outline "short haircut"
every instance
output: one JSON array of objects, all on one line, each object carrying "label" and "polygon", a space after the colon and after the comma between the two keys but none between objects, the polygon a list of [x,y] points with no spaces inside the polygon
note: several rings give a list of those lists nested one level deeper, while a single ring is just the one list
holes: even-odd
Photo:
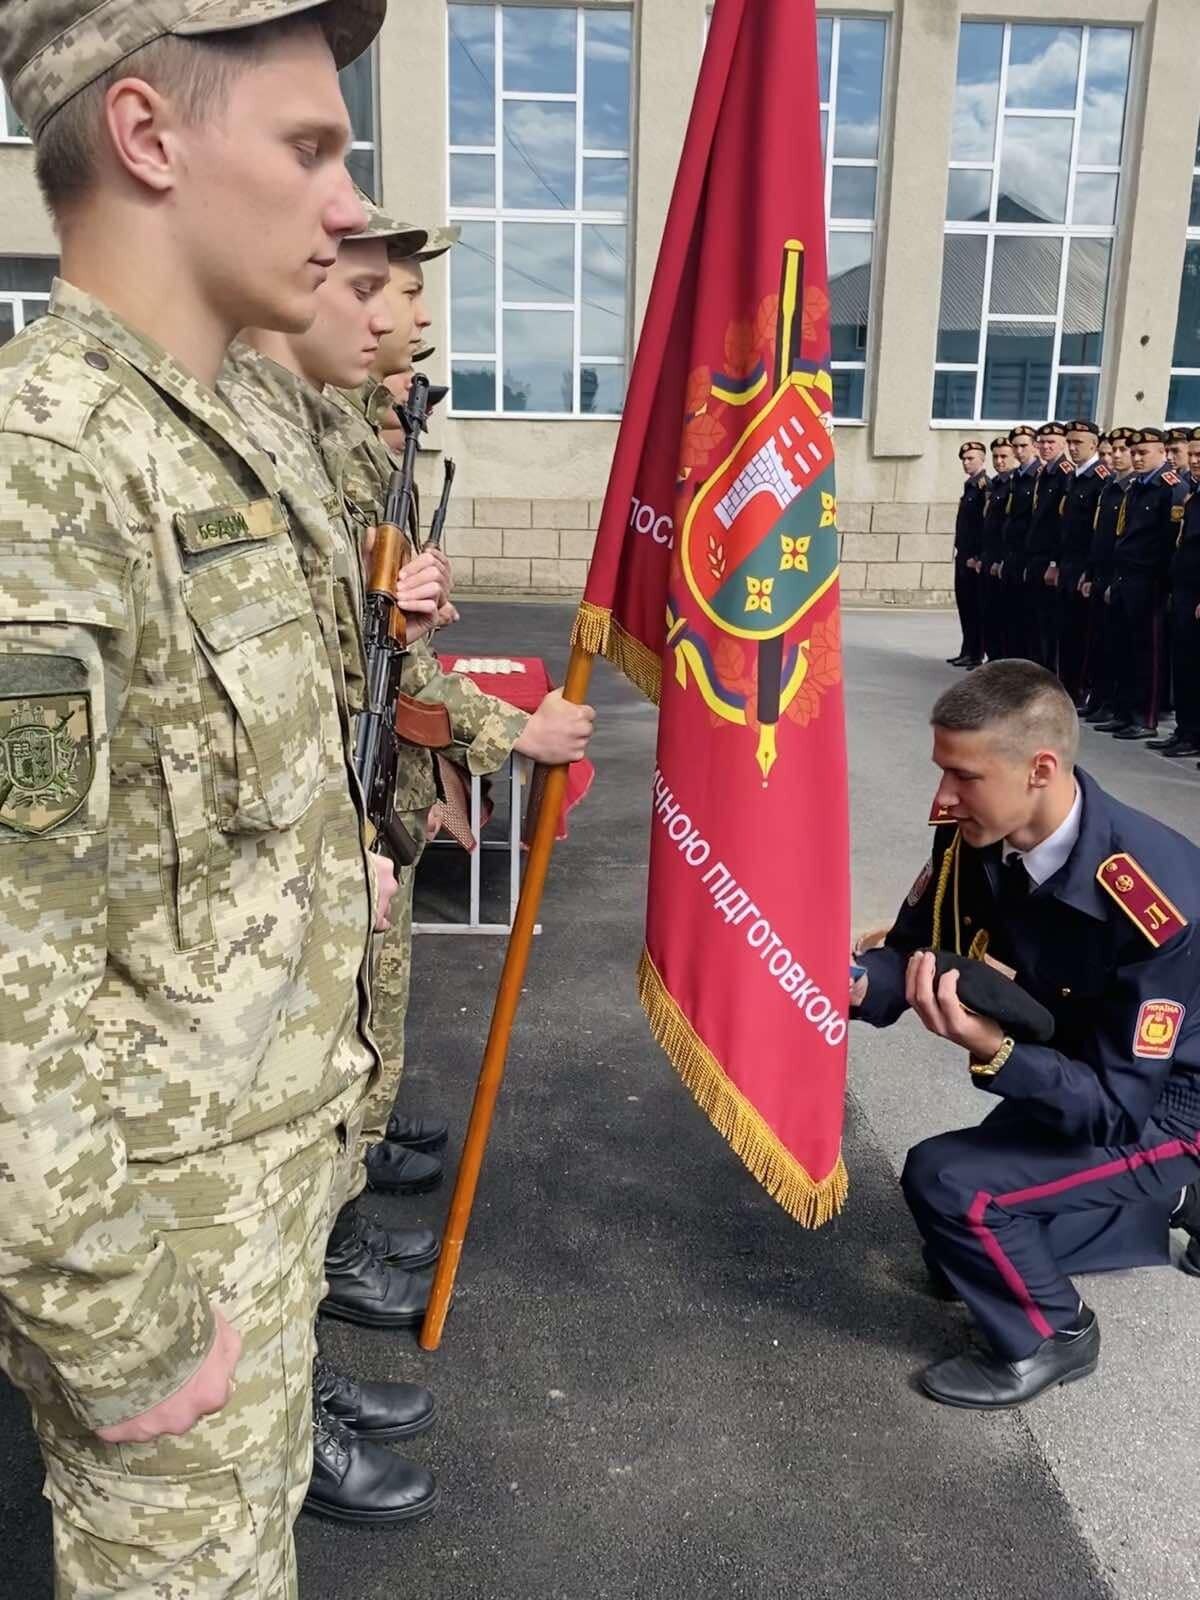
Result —
[{"label": "short haircut", "polygon": [[1027,660],[1011,659],[987,663],[944,692],[935,703],[930,716],[931,725],[949,730],[971,732],[995,729],[1004,745],[1019,759],[1040,748],[1055,751],[1067,771],[1073,770],[1079,747],[1079,721],[1073,703],[1058,679],[1051,672]]},{"label": "short haircut", "polygon": [[36,176],[49,209],[56,215],[91,188],[96,176],[95,152],[101,136],[105,98],[112,85],[126,78],[141,78],[171,100],[186,125],[196,126],[224,111],[233,81],[260,61],[270,43],[319,26],[310,11],[252,26],[196,38],[164,35],[124,58],[71,98],[50,117],[35,140]]}]

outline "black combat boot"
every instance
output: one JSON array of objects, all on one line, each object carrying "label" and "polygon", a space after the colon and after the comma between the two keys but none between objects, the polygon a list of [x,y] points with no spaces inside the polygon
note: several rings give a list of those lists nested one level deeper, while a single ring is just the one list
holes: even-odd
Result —
[{"label": "black combat boot", "polygon": [[366,1382],[356,1380],[338,1371],[318,1353],[314,1362],[314,1396],[324,1410],[358,1438],[380,1441],[410,1437],[423,1432],[432,1426],[435,1414],[435,1403],[431,1392],[423,1386],[407,1382]]},{"label": "black combat boot", "polygon": [[424,1152],[434,1152],[443,1148],[448,1140],[448,1125],[444,1119],[429,1117],[413,1117],[394,1111],[387,1123],[385,1138],[390,1142]]},{"label": "black combat boot", "polygon": [[379,1328],[404,1328],[416,1326],[423,1320],[431,1285],[429,1272],[407,1272],[372,1253],[365,1240],[361,1221],[353,1207],[345,1207],[339,1215],[326,1248],[325,1270],[328,1292],[319,1309],[325,1315],[364,1326]]},{"label": "black combat boot", "polygon": [[424,1193],[434,1189],[442,1182],[443,1166],[438,1156],[386,1140],[377,1143],[368,1150],[365,1160],[368,1187],[377,1191],[408,1195]]},{"label": "black combat boot", "polygon": [[356,1525],[385,1526],[421,1519],[435,1509],[440,1493],[430,1471],[408,1461],[375,1440],[359,1438],[333,1416],[314,1393],[314,1454],[312,1475],[303,1510],[328,1518]]}]

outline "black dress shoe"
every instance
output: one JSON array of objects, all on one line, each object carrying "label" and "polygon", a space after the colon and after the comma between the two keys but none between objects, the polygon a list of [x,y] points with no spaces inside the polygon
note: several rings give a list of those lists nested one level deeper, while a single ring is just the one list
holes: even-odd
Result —
[{"label": "black dress shoe", "polygon": [[435,1414],[435,1403],[431,1392],[425,1387],[409,1382],[361,1382],[339,1372],[318,1354],[314,1363],[314,1397],[324,1410],[358,1438],[380,1441],[409,1437],[423,1432],[432,1426]]},{"label": "black dress shoe", "polygon": [[408,1195],[424,1193],[435,1189],[443,1179],[443,1164],[439,1158],[426,1152],[414,1150],[385,1139],[369,1149],[364,1160],[368,1186],[373,1190]]},{"label": "black dress shoe", "polygon": [[327,1245],[324,1265],[328,1291],[319,1308],[323,1314],[363,1326],[379,1328],[404,1328],[416,1326],[423,1320],[432,1283],[428,1272],[407,1272],[375,1256],[366,1245],[360,1221],[352,1208],[347,1207],[340,1213]]},{"label": "black dress shoe", "polygon": [[435,1263],[440,1253],[440,1241],[430,1228],[389,1229],[371,1218],[361,1218],[362,1237],[369,1251],[379,1259],[408,1271],[415,1271]]},{"label": "black dress shoe", "polygon": [[1157,728],[1142,724],[1133,724],[1117,731],[1113,735],[1114,739],[1124,741],[1136,741],[1152,739],[1157,732]]},{"label": "black dress shoe", "polygon": [[1102,704],[1088,709],[1083,715],[1083,720],[1090,725],[1097,725],[1114,719],[1115,714],[1112,707]]},{"label": "black dress shoe", "polygon": [[[1161,750],[1161,754],[1171,759],[1188,758],[1200,755],[1200,743],[1189,737],[1180,739],[1177,734],[1174,744]],[[1148,748],[1154,748],[1151,744]]]},{"label": "black dress shoe", "polygon": [[969,658],[965,654],[960,653],[953,658],[946,658],[946,664],[956,667],[964,666]]},{"label": "black dress shoe", "polygon": [[446,1146],[448,1135],[448,1125],[443,1119],[428,1117],[414,1117],[394,1112],[388,1120],[385,1137],[387,1141],[420,1151],[433,1152]]},{"label": "black dress shoe", "polygon": [[1094,1313],[1085,1308],[1081,1327],[1076,1331],[1056,1334],[1043,1341],[1029,1357],[1016,1361],[1005,1361],[995,1356],[971,1353],[937,1363],[923,1373],[919,1383],[926,1394],[941,1404],[970,1409],[1006,1409],[1029,1402],[1050,1388],[1088,1377],[1098,1366],[1100,1347],[1100,1328]]},{"label": "black dress shoe", "polygon": [[1092,723],[1098,732],[1114,734],[1134,725],[1128,719],[1114,715],[1110,720]]},{"label": "black dress shoe", "polygon": [[1179,1262],[1180,1269],[1189,1275],[1200,1277],[1200,1182],[1194,1182],[1186,1187],[1179,1202],[1171,1214],[1169,1224],[1171,1228],[1185,1231],[1191,1236],[1184,1255]]},{"label": "black dress shoe", "polygon": [[1147,750],[1163,753],[1170,753],[1180,742],[1177,734],[1173,733],[1168,736],[1152,740],[1147,743]]},{"label": "black dress shoe", "polygon": [[314,1454],[312,1475],[303,1510],[341,1522],[360,1525],[385,1526],[417,1520],[433,1511],[440,1495],[436,1483],[428,1469],[407,1461],[375,1440],[359,1438],[328,1412],[314,1395]]}]

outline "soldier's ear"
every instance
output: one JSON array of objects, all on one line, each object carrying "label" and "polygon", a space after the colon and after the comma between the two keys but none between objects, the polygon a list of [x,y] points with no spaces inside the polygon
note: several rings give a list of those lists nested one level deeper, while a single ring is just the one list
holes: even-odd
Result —
[{"label": "soldier's ear", "polygon": [[1060,770],[1061,764],[1058,755],[1050,750],[1039,750],[1034,754],[1030,771],[1030,783],[1032,788],[1046,788],[1056,778]]},{"label": "soldier's ear", "polygon": [[112,85],[105,96],[104,116],[114,159],[133,180],[156,192],[165,193],[176,185],[174,119],[168,101],[157,90],[140,78],[128,77]]}]

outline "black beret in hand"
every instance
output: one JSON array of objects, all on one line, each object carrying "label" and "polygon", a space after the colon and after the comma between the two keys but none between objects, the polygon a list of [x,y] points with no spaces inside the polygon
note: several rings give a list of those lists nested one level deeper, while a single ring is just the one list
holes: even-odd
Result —
[{"label": "black beret in hand", "polygon": [[1020,986],[988,963],[942,951],[935,953],[936,979],[952,969],[960,972],[958,995],[965,1008],[1000,1024],[1007,1036],[1018,1042],[1046,1043],[1053,1037],[1055,1023],[1052,1013]]}]

